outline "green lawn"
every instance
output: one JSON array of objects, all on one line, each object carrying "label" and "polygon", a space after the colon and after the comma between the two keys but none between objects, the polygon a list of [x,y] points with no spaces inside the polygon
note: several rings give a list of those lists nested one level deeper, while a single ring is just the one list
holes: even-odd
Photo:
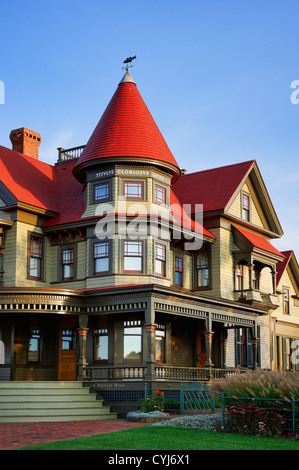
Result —
[{"label": "green lawn", "polygon": [[266,438],[251,436],[243,436],[235,434],[230,434],[186,428],[177,428],[157,426],[150,426],[148,427],[138,428],[122,431],[69,440],[60,441],[27,447],[23,447],[22,450],[134,450],[173,450],[177,451],[182,450],[299,450],[299,441],[288,439]]}]

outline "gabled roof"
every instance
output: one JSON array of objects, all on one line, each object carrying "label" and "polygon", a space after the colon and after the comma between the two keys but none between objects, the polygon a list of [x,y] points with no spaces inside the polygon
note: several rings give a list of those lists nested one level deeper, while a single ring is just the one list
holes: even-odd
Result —
[{"label": "gabled roof", "polygon": [[15,199],[16,201],[48,211],[58,212],[58,207],[56,197],[56,190],[55,171],[53,166],[4,147],[0,145],[0,178],[5,187]]},{"label": "gabled roof", "polygon": [[192,205],[199,204],[203,204],[203,208],[204,212],[224,210],[229,202],[232,196],[253,166],[254,160],[246,162],[205,170],[183,175],[179,179],[173,186],[174,192],[183,203]]},{"label": "gabled roof", "polygon": [[180,173],[179,167],[141,96],[132,78],[127,72],[125,76],[119,84],[114,94],[84,149],[74,169],[75,176],[82,182],[85,174],[81,169],[88,164],[105,159],[129,157],[133,159],[144,160],[168,166],[171,170],[173,174],[173,181],[175,181]]},{"label": "gabled roof", "polygon": [[190,204],[194,208],[196,204],[203,204],[203,211],[205,216],[212,215],[216,213],[226,213],[237,195],[245,183],[248,176],[251,179],[269,225],[273,237],[282,235],[283,233],[281,226],[270,198],[266,187],[255,160],[243,162],[188,174],[181,176],[173,186],[173,190],[183,204]]},{"label": "gabled roof", "polygon": [[298,263],[293,250],[288,250],[286,251],[282,251],[282,253],[285,257],[283,261],[277,263],[276,267],[277,275],[276,280],[276,284],[278,285],[281,279],[283,274],[287,268],[289,266],[293,273],[298,284],[297,287],[299,291],[299,268]]}]

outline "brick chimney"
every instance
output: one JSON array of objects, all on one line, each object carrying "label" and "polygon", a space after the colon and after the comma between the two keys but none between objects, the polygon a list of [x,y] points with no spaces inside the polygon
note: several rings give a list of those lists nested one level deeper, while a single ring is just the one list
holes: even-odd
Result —
[{"label": "brick chimney", "polygon": [[16,151],[33,158],[38,160],[38,149],[41,142],[41,138],[39,134],[26,128],[20,128],[11,131],[10,135],[10,139],[12,143],[12,148]]}]

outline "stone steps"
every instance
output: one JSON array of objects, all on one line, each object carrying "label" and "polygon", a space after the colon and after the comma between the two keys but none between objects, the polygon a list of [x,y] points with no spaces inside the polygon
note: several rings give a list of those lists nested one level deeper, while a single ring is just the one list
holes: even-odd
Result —
[{"label": "stone steps", "polygon": [[42,422],[65,421],[90,420],[102,420],[117,419],[117,414],[110,411],[110,407],[103,405],[103,400],[97,399],[97,395],[90,392],[88,387],[83,387],[82,382],[0,382],[0,422]]}]

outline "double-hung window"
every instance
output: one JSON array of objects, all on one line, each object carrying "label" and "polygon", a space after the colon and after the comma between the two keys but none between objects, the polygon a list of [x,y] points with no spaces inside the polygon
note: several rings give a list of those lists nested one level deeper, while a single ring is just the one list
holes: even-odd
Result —
[{"label": "double-hung window", "polygon": [[94,275],[104,274],[108,272],[109,272],[109,241],[101,241],[103,242],[98,242],[94,243],[93,248]]},{"label": "double-hung window", "polygon": [[123,249],[123,268],[124,272],[131,273],[142,273],[143,269],[143,241],[128,240],[124,240]]},{"label": "double-hung window", "polygon": [[166,275],[166,246],[162,244],[156,243],[155,246],[155,274],[159,276],[165,277]]},{"label": "double-hung window", "polygon": [[74,250],[73,248],[69,248],[67,249],[63,249],[62,252],[62,279],[65,280],[72,280],[74,277]]},{"label": "double-hung window", "polygon": [[242,193],[242,219],[246,221],[250,221],[250,196],[247,194],[246,193]]},{"label": "double-hung window", "polygon": [[178,286],[182,287],[183,285],[183,258],[179,257],[175,257],[175,285]]},{"label": "double-hung window", "polygon": [[289,306],[290,306],[289,298],[290,296],[289,292],[289,288],[285,287],[283,287],[283,313],[285,314],[289,314],[290,312]]},{"label": "double-hung window", "polygon": [[30,278],[40,280],[42,277],[43,254],[43,241],[41,237],[33,236],[31,236],[30,243],[29,267],[29,276]]},{"label": "double-hung window", "polygon": [[207,249],[206,249],[202,251],[201,251],[197,254],[196,261],[196,268],[197,284],[197,288],[208,288],[209,286],[209,254]]},{"label": "double-hung window", "polygon": [[142,329],[141,320],[129,320],[124,322],[124,328],[123,351],[123,358],[124,362],[141,362],[142,358]]},{"label": "double-hung window", "polygon": [[95,329],[93,332],[93,358],[95,362],[106,362],[108,359],[108,329],[106,328],[101,328],[99,329]]}]

